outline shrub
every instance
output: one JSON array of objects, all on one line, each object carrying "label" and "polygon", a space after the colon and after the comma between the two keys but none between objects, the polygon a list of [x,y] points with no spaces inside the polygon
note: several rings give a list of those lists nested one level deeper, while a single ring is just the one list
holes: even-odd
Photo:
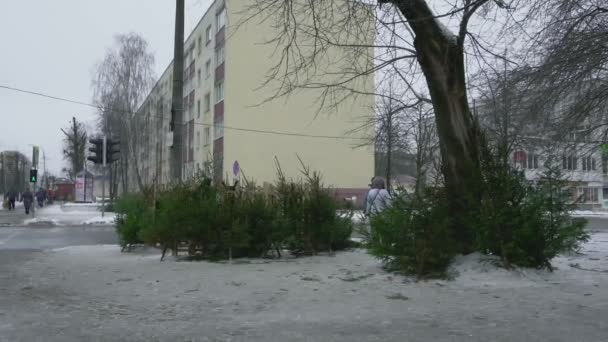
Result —
[{"label": "shrub", "polygon": [[151,219],[153,211],[147,203],[144,195],[132,194],[125,194],[113,204],[116,211],[116,230],[119,237],[119,243],[123,249],[134,244],[139,244],[143,242],[141,235],[141,231],[151,225],[152,221]]},{"label": "shrub", "polygon": [[140,235],[145,243],[152,245],[161,244],[163,247],[163,256],[166,249],[170,248],[175,251],[179,242],[185,239],[188,234],[191,233],[195,225],[196,214],[198,209],[193,198],[193,193],[187,184],[179,184],[168,190],[159,193],[155,205],[155,214],[149,216],[153,217],[143,229]]},{"label": "shrub", "polygon": [[546,170],[537,185],[529,184],[522,172],[513,169],[503,161],[495,156],[489,156],[484,160],[483,169],[485,192],[481,202],[478,221],[476,225],[477,249],[483,252],[500,256],[506,268],[512,265],[551,269],[550,260],[559,254],[577,250],[582,242],[587,240],[588,236],[584,229],[587,220],[572,218],[569,213],[575,208],[566,183],[562,178],[559,168],[552,165],[550,160],[546,165]]},{"label": "shrub", "polygon": [[277,256],[282,255],[280,251],[284,243],[287,234],[279,223],[278,216],[278,206],[274,196],[268,195],[262,192],[253,185],[248,185],[244,190],[241,199],[241,214],[245,223],[249,238],[249,244],[245,255],[252,257],[257,257],[264,256],[270,251],[276,252]]},{"label": "shrub", "polygon": [[452,258],[456,253],[456,243],[449,229],[449,218],[443,189],[429,189],[411,198],[405,195],[395,195],[390,207],[370,218],[371,230],[368,245],[371,254],[381,259],[389,270],[400,271],[422,277],[443,275]]},{"label": "shrub", "polygon": [[338,205],[323,185],[319,174],[310,172],[305,168],[306,182],[287,181],[279,170],[279,180],[274,188],[264,191],[249,183],[242,187],[211,184],[210,179],[200,178],[188,183],[179,184],[157,194],[154,202],[145,198],[152,198],[151,192],[146,196],[128,195],[117,206],[119,210],[119,231],[122,235],[121,244],[125,245],[142,241],[150,245],[162,244],[164,256],[166,250],[171,249],[175,252],[182,242],[189,243],[191,256],[200,251],[202,257],[210,259],[223,259],[231,257],[255,257],[266,256],[271,250],[280,256],[282,249],[287,248],[294,254],[314,254],[323,250],[331,251],[349,247],[352,228],[350,217],[338,217]]},{"label": "shrub", "polygon": [[[478,207],[470,209],[472,232],[475,250],[500,257],[505,267],[519,266],[551,269],[550,260],[559,254],[576,251],[589,237],[585,230],[586,219],[571,218],[570,213],[575,207],[566,182],[562,179],[559,169],[548,162],[541,180],[535,185],[529,183],[522,172],[511,167],[501,150],[492,151],[486,150],[482,159],[482,177],[479,184],[483,190]],[[455,237],[458,232],[450,221],[449,212],[446,207],[446,195],[443,189],[426,189],[410,198],[395,194],[391,207],[371,218],[371,232],[368,238],[368,247],[371,253],[382,260],[391,269],[421,276],[432,276],[444,273],[452,257],[461,250]]]},{"label": "shrub", "polygon": [[277,224],[283,227],[283,233],[286,238],[286,246],[294,255],[313,255],[320,251],[330,251],[343,249],[350,246],[350,238],[353,228],[350,217],[344,218],[338,215],[339,206],[327,188],[322,185],[320,173],[312,172],[307,168],[303,166],[303,175],[307,178],[305,182],[288,182],[278,166],[279,173],[276,188],[276,194],[279,212],[277,220]]}]

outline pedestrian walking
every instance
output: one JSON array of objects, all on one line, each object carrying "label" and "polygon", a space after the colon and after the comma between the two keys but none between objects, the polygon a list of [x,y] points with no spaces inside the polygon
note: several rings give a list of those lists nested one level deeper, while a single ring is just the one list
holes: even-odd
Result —
[{"label": "pedestrian walking", "polygon": [[45,191],[41,188],[36,192],[36,197],[39,207],[42,208],[44,204],[44,201],[46,197]]},{"label": "pedestrian walking", "polygon": [[30,215],[29,214],[29,212],[32,204],[34,200],[34,197],[32,193],[28,188],[22,195],[22,198],[25,209],[26,214]]},{"label": "pedestrian walking", "polygon": [[373,177],[371,185],[372,189],[368,193],[366,197],[365,206],[365,216],[371,216],[377,214],[381,212],[388,207],[391,203],[391,197],[386,188],[386,183],[382,177]]},{"label": "pedestrian walking", "polygon": [[8,205],[9,211],[14,210],[15,210],[16,192],[14,191],[9,191],[8,194]]}]

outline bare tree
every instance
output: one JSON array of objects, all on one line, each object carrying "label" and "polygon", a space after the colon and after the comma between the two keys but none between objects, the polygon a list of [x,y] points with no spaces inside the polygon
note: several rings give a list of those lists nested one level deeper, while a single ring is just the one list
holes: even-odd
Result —
[{"label": "bare tree", "polygon": [[[483,190],[479,185],[481,134],[469,107],[465,57],[465,48],[473,53],[483,51],[489,52],[469,30],[469,23],[475,15],[482,19],[490,18],[499,10],[512,10],[510,4],[517,1],[495,0],[457,0],[445,3],[437,12],[433,11],[428,0],[383,0],[373,1],[345,0],[341,1],[325,0],[256,0],[250,11],[249,21],[262,14],[265,20],[270,21],[278,34],[267,42],[276,45],[276,51],[280,54],[279,61],[269,74],[269,79],[278,81],[277,97],[301,89],[322,89],[321,105],[331,101],[338,104],[349,96],[369,95],[356,87],[356,82],[376,74],[382,79],[387,72],[394,73],[401,77],[403,88],[408,90],[409,97],[398,100],[410,105],[421,102],[432,103],[442,162],[442,173],[449,200],[453,226],[457,232],[465,251],[470,249],[469,221],[471,209],[477,207]],[[314,77],[320,74],[334,76],[333,81],[320,82]],[[332,52],[337,50],[347,57],[332,61]],[[455,29],[453,33],[441,20],[449,22]],[[420,84],[426,84],[427,91],[420,91]],[[431,94],[427,99],[422,93]]]},{"label": "bare tree", "polygon": [[63,169],[67,176],[72,180],[74,180],[77,174],[83,170],[86,157],[85,153],[87,142],[87,134],[85,126],[82,122],[78,122],[74,117],[69,127],[65,129],[61,129],[65,136],[64,139],[64,144],[63,151],[64,159],[68,161],[69,166]]},{"label": "bare tree", "polygon": [[372,109],[375,115],[369,117],[365,116],[362,124],[350,133],[363,132],[369,136],[359,146],[367,146],[371,145],[375,148],[376,162],[376,175],[383,175],[386,179],[387,187],[391,192],[392,176],[394,176],[398,166],[394,161],[395,155],[406,156],[409,151],[408,132],[405,126],[405,110],[408,106],[401,100],[400,90],[395,87],[393,82],[387,82],[383,87],[382,93],[386,96],[379,97]]},{"label": "bare tree", "polygon": [[140,153],[150,131],[143,127],[147,120],[140,113],[136,113],[150,90],[154,80],[154,56],[149,50],[147,40],[134,33],[130,33],[116,36],[115,46],[107,50],[105,57],[98,65],[93,84],[95,95],[95,101],[99,106],[99,125],[102,133],[111,138],[120,140],[121,157],[119,162],[111,172],[111,177],[115,183],[120,178],[123,191],[131,190],[129,182],[130,174],[134,175],[139,190],[143,190],[145,184],[142,178],[141,169],[142,158]]},{"label": "bare tree", "polygon": [[426,103],[420,103],[418,106],[408,109],[407,114],[409,129],[414,148],[415,166],[416,166],[415,175],[416,179],[415,192],[419,195],[429,180],[433,180],[434,185],[441,180],[440,173],[436,171],[440,169],[440,163],[438,153],[439,146],[437,138],[436,128],[432,106]]},{"label": "bare tree", "polygon": [[9,191],[21,192],[25,190],[28,184],[27,181],[29,175],[29,171],[31,167],[31,163],[27,157],[23,153],[16,151],[2,151],[0,154],[0,186],[2,196]]},{"label": "bare tree", "polygon": [[608,104],[608,6],[604,0],[550,0],[545,3],[539,2],[534,10],[546,14],[542,28],[530,41],[530,48],[536,57],[519,67],[521,83],[534,90],[530,97],[529,112],[553,112],[560,115],[552,115],[551,127],[556,136],[562,136],[585,123],[589,135],[602,136],[602,140],[606,140],[608,117],[604,109]]}]

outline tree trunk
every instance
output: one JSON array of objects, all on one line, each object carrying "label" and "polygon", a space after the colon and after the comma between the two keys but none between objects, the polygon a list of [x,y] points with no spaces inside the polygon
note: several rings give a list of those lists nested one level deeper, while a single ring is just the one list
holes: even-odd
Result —
[{"label": "tree trunk", "polygon": [[471,115],[467,101],[463,57],[463,53],[460,47],[456,45],[444,44],[443,48],[426,39],[422,44],[423,39],[417,39],[415,45],[420,53],[418,58],[427,81],[433,103],[442,159],[442,169],[453,223],[458,230],[458,236],[464,250],[468,250],[471,244],[470,223],[472,209],[476,208],[480,195],[480,188],[478,183],[480,180],[478,128]]},{"label": "tree trunk", "polygon": [[449,36],[435,19],[433,14],[424,1],[396,1],[397,6],[406,17],[416,36],[414,43],[418,56],[418,60],[426,79],[434,109],[442,159],[442,168],[451,218],[451,224],[464,252],[470,252],[472,246],[471,221],[481,198],[479,152],[480,148],[479,129],[471,114],[467,99],[464,59],[462,44],[456,36]]},{"label": "tree trunk", "polygon": [[387,125],[388,125],[387,146],[387,157],[386,180],[386,186],[388,192],[391,193],[391,180],[392,162],[393,140],[392,115],[389,115]]}]

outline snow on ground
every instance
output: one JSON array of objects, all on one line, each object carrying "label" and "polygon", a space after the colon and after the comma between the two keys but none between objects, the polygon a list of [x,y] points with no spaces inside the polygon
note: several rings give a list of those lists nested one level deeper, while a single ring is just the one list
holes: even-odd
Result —
[{"label": "snow on ground", "polygon": [[555,260],[556,271],[522,269],[509,271],[496,266],[491,259],[477,254],[457,258],[452,267],[453,280],[420,281],[384,271],[378,261],[361,249],[306,258],[262,259],[238,259],[231,263],[159,261],[159,250],[148,248],[122,254],[116,245],[70,247],[48,251],[10,268],[0,262],[0,280],[4,291],[0,299],[0,335],[10,340],[33,340],[38,336],[46,336],[48,341],[102,340],[107,341],[185,340],[214,341],[605,341],[608,331],[605,319],[608,313],[608,233],[597,233],[584,247],[580,255],[562,256]]},{"label": "snow on ground", "polygon": [[32,224],[47,223],[55,225],[71,225],[94,224],[99,220],[99,224],[109,224],[113,222],[115,216],[114,213],[106,213],[106,217],[102,220],[100,211],[95,210],[91,210],[86,207],[81,207],[77,206],[66,209],[64,205],[54,204],[52,205],[47,205],[42,208],[36,207],[35,219],[31,218],[25,220],[23,224],[27,225]]},{"label": "snow on ground", "polygon": [[90,202],[86,202],[82,203],[78,202],[67,202],[62,204],[63,207],[97,207],[101,204],[100,203]]},{"label": "snow on ground", "polygon": [[101,203],[78,203],[68,202],[62,204],[61,207],[64,212],[74,211],[81,212],[96,212],[100,210]]},{"label": "snow on ground", "polygon": [[89,225],[112,225],[115,223],[116,215],[113,213],[105,213],[105,217],[99,216],[97,216],[90,219],[84,221],[82,224]]},{"label": "snow on ground", "polygon": [[571,212],[572,216],[592,217],[608,217],[608,212],[598,211],[580,210],[576,210]]},{"label": "snow on ground", "polygon": [[42,217],[38,217],[27,219],[22,223],[25,225],[38,225],[36,224],[43,225],[51,225],[56,226],[61,225],[60,221],[57,219],[44,216]]},{"label": "snow on ground", "polygon": [[[353,212],[352,221],[354,224],[358,224],[360,223],[365,222],[366,218],[363,212],[364,211],[357,210]],[[346,213],[339,213],[341,214],[337,214],[341,217],[347,217],[348,214]]]}]

